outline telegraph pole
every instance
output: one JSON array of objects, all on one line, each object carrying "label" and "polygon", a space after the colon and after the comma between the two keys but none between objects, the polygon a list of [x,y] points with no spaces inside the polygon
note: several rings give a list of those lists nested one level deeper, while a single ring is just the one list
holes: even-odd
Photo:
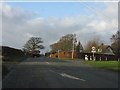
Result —
[{"label": "telegraph pole", "polygon": [[117,53],[118,57],[118,62],[120,58],[120,54],[119,56],[120,52],[120,46],[119,48],[120,42],[120,30],[118,30],[117,35],[118,33],[118,38],[117,36],[118,42],[118,47],[117,45],[118,49]]},{"label": "telegraph pole", "polygon": [[75,48],[74,44],[75,40],[74,42],[75,38],[76,35],[74,33],[73,37],[73,41],[72,44],[73,42],[72,51],[72,60],[74,57],[74,46]]},{"label": "telegraph pole", "polygon": [[59,57],[59,49],[58,51],[58,59]]},{"label": "telegraph pole", "polygon": [[74,41],[73,39],[73,43],[72,54],[72,60],[74,57]]}]

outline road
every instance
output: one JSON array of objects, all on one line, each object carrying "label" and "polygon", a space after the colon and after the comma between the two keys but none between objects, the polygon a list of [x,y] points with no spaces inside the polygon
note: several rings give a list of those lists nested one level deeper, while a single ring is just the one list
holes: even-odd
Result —
[{"label": "road", "polygon": [[41,57],[39,58],[30,58],[25,61],[22,62],[12,69],[12,70],[3,80],[2,84],[2,88],[117,88],[118,86],[118,73],[116,72],[100,69],[94,68],[90,66],[83,64],[81,60],[65,60],[53,59],[45,57]]}]

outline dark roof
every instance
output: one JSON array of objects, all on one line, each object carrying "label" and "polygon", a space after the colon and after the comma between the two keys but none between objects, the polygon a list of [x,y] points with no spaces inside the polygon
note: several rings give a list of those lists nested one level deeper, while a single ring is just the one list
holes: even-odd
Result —
[{"label": "dark roof", "polygon": [[105,51],[104,54],[116,55],[113,53],[113,50],[111,46],[107,46]]}]

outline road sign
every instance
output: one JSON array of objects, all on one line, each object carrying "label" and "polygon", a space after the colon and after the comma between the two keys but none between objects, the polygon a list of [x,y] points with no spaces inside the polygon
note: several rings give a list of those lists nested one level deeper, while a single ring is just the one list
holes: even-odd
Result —
[{"label": "road sign", "polygon": [[92,50],[93,51],[97,50],[96,49],[93,45]]},{"label": "road sign", "polygon": [[95,53],[96,51],[96,49],[93,45],[92,50],[91,52]]},{"label": "road sign", "polygon": [[95,53],[97,51],[92,51],[90,52]]},{"label": "road sign", "polygon": [[93,60],[95,60],[94,52],[95,54],[96,50],[96,49],[93,45],[91,53],[92,51],[93,54]]}]

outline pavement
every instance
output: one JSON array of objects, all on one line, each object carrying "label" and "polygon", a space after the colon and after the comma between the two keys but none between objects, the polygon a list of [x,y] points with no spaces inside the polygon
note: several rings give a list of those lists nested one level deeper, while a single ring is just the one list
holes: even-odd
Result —
[{"label": "pavement", "polygon": [[66,60],[54,59],[46,57],[41,57],[37,58],[29,58],[26,60],[15,66],[12,70],[2,81],[2,88],[118,88],[118,72],[115,72],[107,70],[102,69],[94,68],[90,66],[83,64],[84,61],[82,60]]}]

